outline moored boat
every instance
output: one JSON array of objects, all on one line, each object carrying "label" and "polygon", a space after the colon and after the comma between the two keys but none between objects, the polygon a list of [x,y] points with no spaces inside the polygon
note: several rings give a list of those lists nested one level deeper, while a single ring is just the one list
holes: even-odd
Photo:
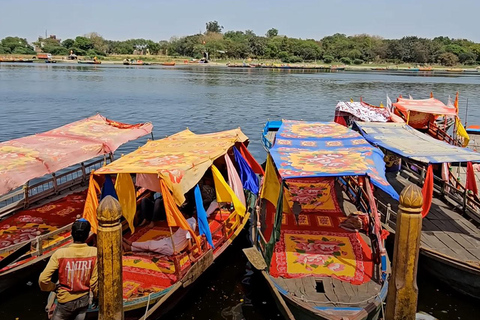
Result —
[{"label": "moored boat", "polygon": [[150,123],[131,125],[110,120],[97,115],[46,132],[0,143],[0,288],[0,292],[22,279],[21,275],[27,275],[40,264],[48,260],[55,250],[69,242],[71,224],[77,216],[82,214],[85,197],[85,188],[90,172],[100,167],[103,163],[113,159],[113,153],[119,146],[131,140],[136,139],[151,132],[152,128]]},{"label": "moored boat", "polygon": [[78,64],[101,64],[101,61],[97,60],[78,60]]},{"label": "moored boat", "polygon": [[[253,219],[253,231],[254,247],[244,250],[251,263],[262,273],[275,297],[280,309],[287,319],[378,319],[388,288],[388,259],[384,249],[380,222],[370,182],[398,199],[398,195],[385,180],[383,154],[371,146],[357,133],[339,124],[283,120],[279,122],[268,122],[264,132],[275,134],[264,135],[263,140],[269,152],[260,196],[262,200]],[[363,234],[362,227],[369,231]]]},{"label": "moored boat", "polygon": [[[124,310],[139,318],[143,314],[143,319],[158,311],[163,312],[171,306],[169,298],[182,295],[190,286],[228,247],[239,234],[249,219],[252,204],[256,197],[255,193],[249,190],[254,180],[250,179],[246,187],[241,177],[247,170],[251,178],[256,177],[251,171],[261,169],[245,147],[249,139],[238,129],[208,134],[194,134],[188,129],[163,139],[149,142],[135,151],[94,172],[91,178],[89,188],[107,188],[102,181],[115,180],[115,191],[122,206],[122,211],[130,229],[124,236],[136,249],[136,244],[153,239],[171,237],[183,228],[191,234],[191,243],[187,246],[180,246],[172,242],[171,253],[133,250],[125,250],[123,256],[123,288]],[[134,203],[135,192],[134,188],[143,188],[152,193],[160,193],[167,221],[160,221],[153,225],[135,226],[136,206],[130,207],[127,203]],[[96,228],[96,205],[92,195],[92,202],[87,198],[84,217],[92,223],[92,230]],[[205,184],[216,196],[216,200],[209,198],[208,204],[203,192]],[[186,215],[193,214],[199,228],[195,230],[195,224],[188,223],[182,213]],[[132,192],[124,193],[119,192],[119,187]],[[89,313],[94,313],[98,310],[92,309]],[[99,181],[98,187],[95,181]]]},{"label": "moored boat", "polygon": [[31,59],[25,59],[7,58],[0,58],[0,62],[17,63],[33,63],[33,60]]},{"label": "moored boat", "polygon": [[[480,230],[480,204],[475,190],[471,190],[473,183],[463,185],[454,174],[453,163],[464,163],[480,161],[480,153],[474,152],[468,149],[450,145],[420,132],[405,124],[387,123],[364,123],[356,122],[354,126],[370,143],[394,155],[401,162],[400,173],[392,172],[388,177],[390,182],[398,191],[411,182],[423,187],[424,201],[422,212],[423,217],[420,253],[420,266],[457,291],[475,298],[480,298]],[[387,208],[386,213],[381,219],[390,232],[395,232],[397,202],[393,202],[392,210]],[[377,198],[381,201],[389,197],[380,190],[376,190]],[[471,177],[466,178],[476,180],[471,169]]]},{"label": "moored boat", "polygon": [[123,61],[123,65],[150,65],[150,63],[144,62],[143,60],[127,59],[126,59]]},{"label": "moored boat", "polygon": [[164,62],[160,64],[163,66],[174,66],[177,64],[174,62]]}]

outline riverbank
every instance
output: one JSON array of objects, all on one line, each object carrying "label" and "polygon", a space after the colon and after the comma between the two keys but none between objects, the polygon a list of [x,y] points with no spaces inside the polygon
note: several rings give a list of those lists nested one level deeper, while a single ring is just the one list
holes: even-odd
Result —
[{"label": "riverbank", "polygon": [[[394,71],[417,72],[435,72],[470,73],[479,72],[480,66],[461,65],[449,66],[435,65],[421,66],[414,64],[371,63],[358,65],[345,65],[338,62],[333,62],[329,64],[320,61],[316,62],[296,63],[283,63],[279,60],[252,59],[248,60],[209,60],[208,66],[248,68],[250,67],[292,69],[306,69],[358,71]],[[115,65],[122,65],[125,59],[140,60],[149,65],[160,65],[163,63],[168,63],[175,62],[176,65],[200,65],[199,60],[188,57],[173,57],[161,55],[114,55],[105,57],[98,57],[102,64]],[[52,56],[52,59],[58,63],[63,63],[76,64],[80,60],[91,60],[91,58],[79,56],[77,60],[70,60],[63,56]],[[32,59],[31,55],[7,55],[0,57],[6,59]],[[45,60],[39,59],[33,59],[36,62],[42,62]]]}]

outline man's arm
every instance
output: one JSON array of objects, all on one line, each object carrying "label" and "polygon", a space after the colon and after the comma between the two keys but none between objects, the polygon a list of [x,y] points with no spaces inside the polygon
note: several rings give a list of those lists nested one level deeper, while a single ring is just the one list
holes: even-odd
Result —
[{"label": "man's arm", "polygon": [[54,291],[56,287],[55,283],[51,282],[51,278],[54,272],[58,269],[59,265],[57,255],[55,254],[59,251],[56,251],[51,257],[46,267],[42,273],[40,274],[39,281],[39,285],[41,290],[44,291]]},{"label": "man's arm", "polygon": [[98,297],[98,271],[97,267],[98,263],[98,259],[95,263],[90,280],[90,288],[95,298]]}]

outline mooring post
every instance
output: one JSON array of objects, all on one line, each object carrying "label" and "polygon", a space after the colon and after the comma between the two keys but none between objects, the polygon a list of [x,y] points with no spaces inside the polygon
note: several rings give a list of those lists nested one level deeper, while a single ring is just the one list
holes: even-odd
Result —
[{"label": "mooring post", "polygon": [[422,215],[421,215],[423,200],[421,190],[417,185],[410,184],[402,190],[400,195],[399,206],[397,217],[392,273],[389,283],[386,311],[386,319],[391,320],[414,320],[417,307],[418,289],[416,280],[421,236],[422,222]]},{"label": "mooring post", "polygon": [[122,270],[122,229],[120,219],[122,214],[121,207],[118,201],[111,196],[106,196],[100,203],[97,210],[98,226],[97,244],[98,250],[99,303],[99,320],[124,320],[123,307],[123,293]]}]

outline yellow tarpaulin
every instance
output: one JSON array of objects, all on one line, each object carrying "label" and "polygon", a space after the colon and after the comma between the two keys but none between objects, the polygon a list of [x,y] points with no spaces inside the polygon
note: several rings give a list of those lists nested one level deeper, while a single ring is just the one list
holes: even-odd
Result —
[{"label": "yellow tarpaulin", "polygon": [[158,174],[172,192],[177,205],[181,205],[185,200],[184,194],[196,185],[208,168],[212,165],[214,160],[224,155],[237,142],[244,142],[249,138],[239,129],[231,130],[208,134],[196,134],[187,129],[181,132],[161,140],[150,141],[135,151],[126,155],[106,166],[96,171],[96,174],[135,173]]},{"label": "yellow tarpaulin", "polygon": [[118,197],[118,200],[122,208],[122,213],[124,217],[128,223],[132,234],[133,234],[135,230],[134,225],[134,219],[136,211],[136,196],[135,187],[131,175],[126,173],[117,174],[117,178],[115,184],[115,190]]},{"label": "yellow tarpaulin", "polygon": [[[267,160],[264,179],[261,191],[261,198],[265,199],[272,203],[276,208],[281,185],[278,178],[272,158],[269,153]],[[283,211],[287,213],[292,213],[291,209],[289,205],[289,201],[288,190],[285,190],[284,194],[283,205]]]},{"label": "yellow tarpaulin", "polygon": [[227,183],[218,169],[213,165],[211,167],[216,190],[217,202],[221,203],[222,202],[233,203],[235,211],[242,217],[245,215],[246,209],[243,204],[235,194],[231,187]]}]

